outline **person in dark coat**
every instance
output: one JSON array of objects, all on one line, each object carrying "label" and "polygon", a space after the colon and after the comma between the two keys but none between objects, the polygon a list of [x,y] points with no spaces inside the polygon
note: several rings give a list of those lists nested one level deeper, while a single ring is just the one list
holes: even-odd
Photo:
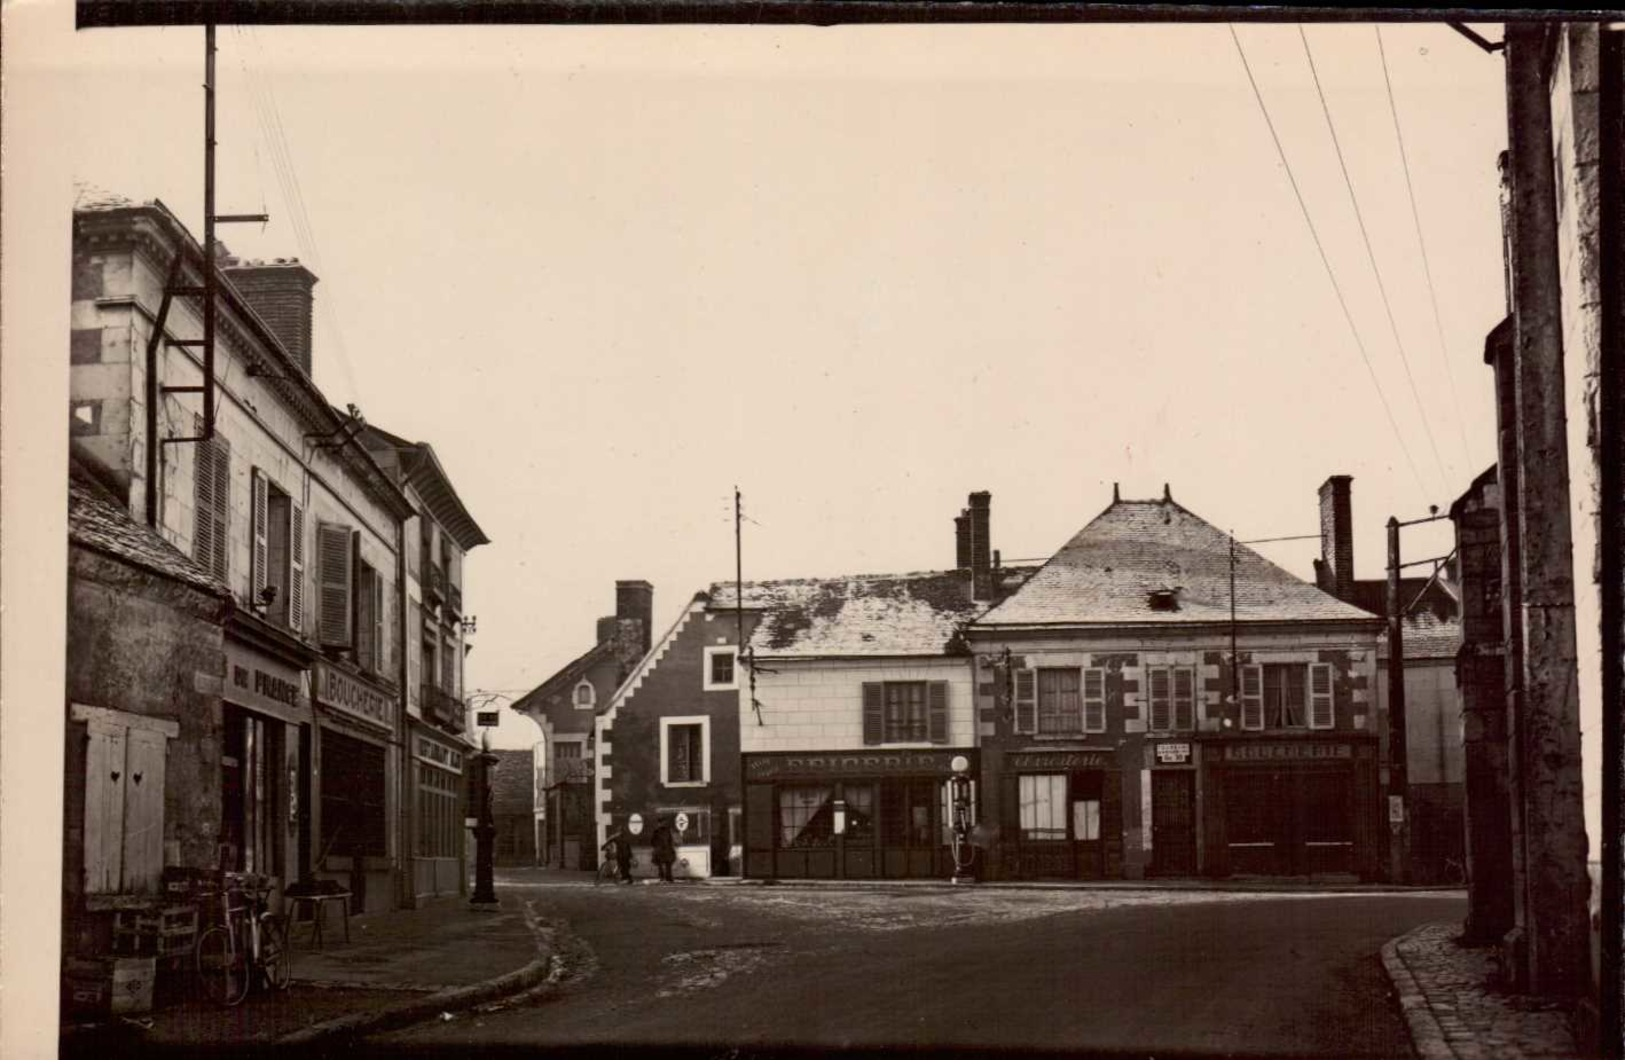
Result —
[{"label": "person in dark coat", "polygon": [[605,844],[604,849],[612,853],[616,863],[617,879],[624,884],[632,882],[631,871],[632,842],[630,832],[624,827],[611,835]]},{"label": "person in dark coat", "polygon": [[676,859],[675,846],[675,837],[670,817],[663,816],[651,837],[651,843],[653,851],[653,859],[659,871],[659,877],[662,882],[674,882],[672,870]]}]

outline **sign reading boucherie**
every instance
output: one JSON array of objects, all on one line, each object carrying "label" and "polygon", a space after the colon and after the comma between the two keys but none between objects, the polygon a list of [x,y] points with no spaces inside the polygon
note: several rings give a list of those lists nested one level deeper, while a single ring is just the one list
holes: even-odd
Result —
[{"label": "sign reading boucherie", "polygon": [[1352,745],[1347,743],[1305,742],[1239,743],[1226,747],[1225,761],[1341,760],[1352,759]]},{"label": "sign reading boucherie", "polygon": [[951,761],[956,756],[965,755],[971,762],[971,772],[975,772],[976,751],[963,748],[938,751],[845,752],[746,755],[745,772],[747,779],[762,780],[784,777],[821,778],[876,776],[944,776],[952,774]]},{"label": "sign reading boucherie", "polygon": [[387,694],[325,662],[317,661],[316,666],[316,698],[323,704],[374,724],[389,728],[393,726],[394,699]]}]

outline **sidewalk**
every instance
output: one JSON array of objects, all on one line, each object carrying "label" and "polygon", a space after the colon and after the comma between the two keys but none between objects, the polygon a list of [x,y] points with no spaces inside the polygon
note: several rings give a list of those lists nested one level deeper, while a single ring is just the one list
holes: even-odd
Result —
[{"label": "sidewalk", "polygon": [[304,924],[295,933],[292,986],[281,994],[257,989],[238,1007],[217,1007],[191,992],[184,971],[163,978],[155,1012],[137,1022],[119,1020],[63,1027],[60,1050],[62,1057],[180,1056],[268,1051],[274,1046],[304,1047],[410,1023],[525,990],[544,981],[549,969],[548,937],[522,903],[510,896],[496,909],[470,909],[465,899],[446,899],[419,909],[350,918],[350,943],[344,944],[342,926],[328,926],[323,949],[310,949]]},{"label": "sidewalk", "polygon": [[1580,1056],[1567,1013],[1560,1004],[1501,992],[1494,988],[1497,976],[1493,947],[1467,947],[1458,943],[1460,924],[1437,923],[1424,925],[1387,943],[1382,950],[1383,962],[1399,996],[1418,1056],[1433,1059],[1531,1058],[1572,1059]]}]

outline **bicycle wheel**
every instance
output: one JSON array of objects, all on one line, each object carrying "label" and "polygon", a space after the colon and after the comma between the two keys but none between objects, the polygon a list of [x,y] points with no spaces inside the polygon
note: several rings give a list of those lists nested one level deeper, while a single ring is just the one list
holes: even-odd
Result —
[{"label": "bicycle wheel", "polygon": [[260,933],[260,952],[259,965],[268,988],[285,991],[291,982],[291,948],[280,916],[270,914],[262,918]]},{"label": "bicycle wheel", "polygon": [[233,937],[224,926],[217,925],[209,928],[198,938],[195,951],[197,969],[204,991],[211,1000],[220,1005],[236,1005],[246,997],[249,989],[248,967],[246,954],[238,948]]},{"label": "bicycle wheel", "polygon": [[600,885],[607,880],[613,880],[616,876],[616,872],[614,859],[610,858],[602,862],[598,868],[595,877],[595,886]]}]

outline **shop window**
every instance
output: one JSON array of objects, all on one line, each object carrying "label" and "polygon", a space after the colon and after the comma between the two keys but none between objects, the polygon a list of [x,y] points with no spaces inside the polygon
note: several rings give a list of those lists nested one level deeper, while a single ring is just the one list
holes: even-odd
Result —
[{"label": "shop window", "polygon": [[1019,803],[1022,838],[1027,841],[1042,841],[1063,840],[1067,839],[1067,777],[1063,774],[1049,775],[1023,775],[1019,777]]},{"label": "shop window", "polygon": [[1324,663],[1271,664],[1242,666],[1242,727],[1247,730],[1312,728],[1326,729],[1334,726],[1331,665]]},{"label": "shop window", "polygon": [[1149,712],[1149,727],[1151,731],[1194,730],[1194,669],[1187,667],[1152,667],[1147,669],[1147,696]]},{"label": "shop window", "polygon": [[832,789],[826,785],[799,785],[779,787],[778,798],[779,826],[779,848],[786,849],[826,847],[833,844],[833,826]]},{"label": "shop window", "polygon": [[426,857],[457,857],[461,855],[462,818],[459,807],[461,780],[455,773],[419,762],[417,766],[419,811],[417,854]]},{"label": "shop window", "polygon": [[321,852],[339,856],[387,856],[387,836],[385,752],[383,747],[324,728],[321,735]]},{"label": "shop window", "polygon": [[164,804],[167,739],[178,735],[178,725],[113,710],[75,705],[72,718],[85,724],[84,876],[87,894],[156,893],[163,862]]},{"label": "shop window", "polygon": [[1106,731],[1104,670],[1096,668],[1042,668],[1017,670],[1015,677],[1015,717],[1017,733],[1047,736],[1067,736]]},{"label": "shop window", "polygon": [[910,682],[875,682],[862,684],[863,738],[865,745],[879,745],[889,743],[948,743],[948,683],[915,681]]},{"label": "shop window", "polygon": [[704,691],[738,690],[736,647],[705,647]]},{"label": "shop window", "polygon": [[846,809],[845,841],[847,845],[871,845],[875,838],[875,786],[871,784],[849,784],[844,785],[843,793]]},{"label": "shop window", "polygon": [[709,717],[671,717],[661,719],[661,733],[662,784],[668,786],[701,786],[708,782],[709,754]]},{"label": "shop window", "polygon": [[[194,446],[194,558],[200,566],[223,582],[229,580],[230,449],[228,441],[217,432],[212,439],[199,442]],[[195,424],[196,434],[201,435],[203,427],[202,419],[197,417]]]},{"label": "shop window", "polygon": [[283,724],[230,706],[223,713],[224,733],[222,764],[223,808],[223,840],[231,845],[236,870],[276,875],[281,864],[283,834],[277,813],[283,788],[281,782],[283,765],[282,742]]}]

